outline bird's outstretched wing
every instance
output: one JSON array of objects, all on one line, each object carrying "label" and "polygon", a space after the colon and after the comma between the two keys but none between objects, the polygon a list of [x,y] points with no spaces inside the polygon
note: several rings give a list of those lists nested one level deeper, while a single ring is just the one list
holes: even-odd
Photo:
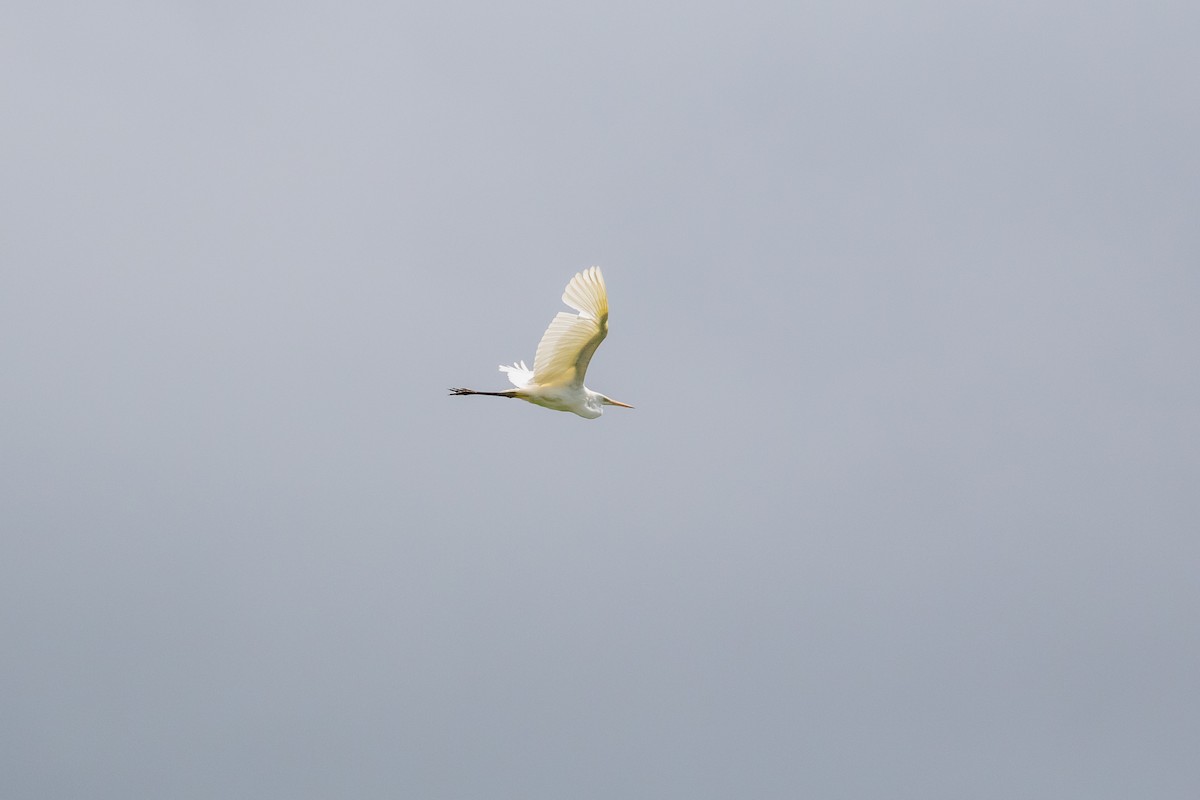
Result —
[{"label": "bird's outstretched wing", "polygon": [[605,285],[599,268],[594,266],[575,275],[566,288],[562,300],[569,306],[579,312],[578,315],[565,312],[558,313],[544,334],[537,348],[534,361],[533,380],[540,385],[581,385],[588,365],[596,349],[607,335],[608,305]]}]

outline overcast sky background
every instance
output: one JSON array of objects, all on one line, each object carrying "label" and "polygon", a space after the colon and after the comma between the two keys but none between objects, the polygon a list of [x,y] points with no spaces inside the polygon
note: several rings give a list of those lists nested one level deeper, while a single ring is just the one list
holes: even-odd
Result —
[{"label": "overcast sky background", "polygon": [[[1191,2],[1037,2],[990,3],[23,3],[0,12],[0,407],[0,795],[6,798],[412,797],[417,798],[1190,798],[1200,783],[1200,97],[1200,7]],[[446,397],[446,387],[504,388],[497,363],[529,359],[572,274],[600,263],[610,286],[611,332],[587,374],[590,387],[633,405],[591,421],[506,400]]]}]

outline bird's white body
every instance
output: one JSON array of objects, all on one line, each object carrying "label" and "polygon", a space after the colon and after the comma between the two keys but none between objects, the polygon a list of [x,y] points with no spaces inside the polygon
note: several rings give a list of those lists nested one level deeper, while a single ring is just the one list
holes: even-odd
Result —
[{"label": "bird's white body", "polygon": [[519,386],[512,396],[552,410],[571,412],[588,419],[593,419],[601,416],[604,396],[581,385],[540,385],[531,383]]},{"label": "bird's white body", "polygon": [[589,389],[583,385],[584,375],[593,354],[607,334],[608,309],[606,289],[599,267],[592,267],[574,276],[561,299],[579,314],[559,312],[551,323],[538,345],[532,371],[523,361],[499,368],[516,388],[500,392],[483,392],[467,389],[451,389],[453,395],[477,394],[518,398],[549,409],[574,413],[589,420],[603,415],[603,405],[628,406]]}]

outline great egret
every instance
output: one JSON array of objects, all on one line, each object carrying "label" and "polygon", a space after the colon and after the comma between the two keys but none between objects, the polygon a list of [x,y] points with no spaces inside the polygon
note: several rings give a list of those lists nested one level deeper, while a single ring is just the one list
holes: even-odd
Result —
[{"label": "great egret", "polygon": [[522,360],[510,366],[500,365],[499,370],[506,373],[515,389],[497,392],[487,392],[461,388],[450,388],[451,395],[479,395],[518,398],[549,409],[571,412],[588,419],[601,417],[604,405],[634,408],[586,388],[583,383],[585,372],[594,352],[608,333],[608,307],[605,283],[599,267],[594,266],[575,275],[566,287],[562,301],[580,313],[559,312],[551,322],[537,348],[532,372]]}]

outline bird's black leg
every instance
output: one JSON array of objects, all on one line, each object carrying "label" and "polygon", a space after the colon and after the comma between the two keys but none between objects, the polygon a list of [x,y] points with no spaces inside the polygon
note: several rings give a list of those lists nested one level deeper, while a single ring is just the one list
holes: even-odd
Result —
[{"label": "bird's black leg", "polygon": [[511,390],[500,392],[491,392],[479,391],[463,388],[451,388],[449,390],[451,395],[455,396],[474,395],[494,396],[511,398],[515,396],[515,392]]}]

